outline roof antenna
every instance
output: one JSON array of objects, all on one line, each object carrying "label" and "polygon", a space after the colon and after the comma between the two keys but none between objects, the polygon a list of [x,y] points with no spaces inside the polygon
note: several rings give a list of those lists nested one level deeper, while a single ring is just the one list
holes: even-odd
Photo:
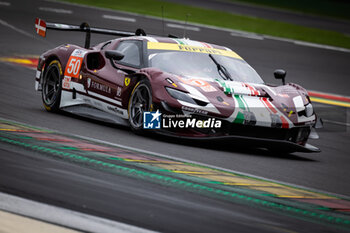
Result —
[{"label": "roof antenna", "polygon": [[183,38],[187,37],[186,36],[187,26],[188,21],[188,17],[192,15],[188,13],[186,15],[185,28],[184,26]]},{"label": "roof antenna", "polygon": [[163,36],[165,36],[164,22],[164,8],[162,4],[161,8],[162,14],[162,25],[163,29],[162,27],[163,32]]}]

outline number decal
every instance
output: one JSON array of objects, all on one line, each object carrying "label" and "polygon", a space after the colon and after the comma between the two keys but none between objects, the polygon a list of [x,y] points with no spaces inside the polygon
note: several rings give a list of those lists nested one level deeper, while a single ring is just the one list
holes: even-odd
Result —
[{"label": "number decal", "polygon": [[75,75],[77,75],[80,70],[81,62],[81,60],[77,60],[75,63],[73,73]]},{"label": "number decal", "polygon": [[86,51],[84,51],[76,49],[77,50],[74,50],[69,59],[67,63],[66,69],[64,75],[67,76],[71,77],[78,78],[82,63],[83,58]]},{"label": "number decal", "polygon": [[82,58],[79,58],[71,56],[68,61],[67,66],[65,72],[65,76],[68,76],[77,78],[79,74],[80,68],[81,68]]}]

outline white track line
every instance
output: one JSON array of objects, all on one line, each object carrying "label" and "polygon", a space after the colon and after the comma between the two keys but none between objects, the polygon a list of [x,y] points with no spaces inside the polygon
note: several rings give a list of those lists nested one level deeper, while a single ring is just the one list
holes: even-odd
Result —
[{"label": "white track line", "polygon": [[4,21],[0,19],[0,24],[4,26],[14,30],[15,31],[22,34],[23,35],[27,36],[31,38],[34,38],[34,35],[26,32],[27,31],[24,31],[12,25],[11,25]]},{"label": "white track line", "polygon": [[21,34],[31,38],[34,39],[41,41],[43,43],[47,44],[51,46],[53,46],[53,44],[49,42],[48,41],[41,38],[35,37],[35,34],[34,33],[32,34],[29,33],[16,27],[12,25],[7,23],[7,22],[0,19],[0,25],[2,25],[11,29]]},{"label": "white track line", "polygon": [[58,207],[53,206],[7,194],[3,193],[0,193],[0,209],[9,212],[18,214],[58,225],[65,226],[77,230],[88,232],[97,232],[114,233],[114,232],[148,233],[155,232],[149,230],[130,225],[123,223],[102,218]]},{"label": "white track line", "polygon": [[293,41],[294,44],[304,46],[310,47],[321,48],[331,50],[333,50],[345,52],[349,52],[350,50],[345,48],[343,48],[327,45],[323,45],[309,42],[301,41]]},{"label": "white track line", "polygon": [[335,121],[324,119],[321,120],[324,122],[333,124],[340,125],[348,127],[350,127],[350,123],[343,122]]},{"label": "white track line", "polygon": [[[236,30],[220,27],[196,23],[188,23],[188,25],[200,27],[210,29],[229,32],[230,33],[236,33],[237,36],[247,38],[248,33],[253,35],[251,37],[257,36],[261,36],[265,39],[271,39],[279,41],[294,43],[296,45],[312,47],[317,48],[343,52],[350,53],[350,49],[338,47],[306,42],[297,40],[289,39],[262,34],[258,34],[246,32],[243,35],[241,30]],[[56,0],[44,0],[44,1],[57,3],[60,4],[71,5],[79,7],[105,11],[110,12],[125,14],[134,16],[158,20],[164,20],[160,17],[144,15],[122,11],[117,10],[113,10],[105,8],[90,6],[73,3],[64,2],[60,2]],[[184,21],[169,19],[164,19],[168,22],[183,24],[187,23]]]},{"label": "white track line", "polygon": [[183,25],[170,23],[167,23],[166,26],[172,28],[181,29],[185,29],[187,30],[198,31],[196,32],[200,31],[200,28],[186,25],[187,26]]},{"label": "white track line", "polygon": [[56,13],[65,14],[72,14],[73,12],[74,11],[64,9],[60,9],[47,7],[39,7],[38,9],[42,11],[52,12]]},{"label": "white track line", "polygon": [[243,37],[251,39],[262,40],[264,40],[264,37],[260,35],[251,33],[247,33],[243,32],[241,33],[235,32],[231,32],[231,34],[229,35],[234,36]]},{"label": "white track line", "polygon": [[123,21],[132,22],[136,22],[136,19],[134,18],[125,17],[110,15],[102,15],[102,18],[116,20]]},{"label": "white track line", "polygon": [[12,4],[8,2],[4,2],[0,1],[0,5],[3,6],[9,6]]}]

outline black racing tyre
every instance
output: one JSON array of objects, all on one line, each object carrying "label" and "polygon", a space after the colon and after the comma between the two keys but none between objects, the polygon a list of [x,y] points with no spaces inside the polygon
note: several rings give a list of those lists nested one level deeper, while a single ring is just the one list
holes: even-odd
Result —
[{"label": "black racing tyre", "polygon": [[59,109],[62,87],[62,80],[63,76],[62,67],[59,61],[57,60],[52,60],[46,69],[45,72],[42,85],[42,98],[43,104],[46,110],[50,112],[57,112]]},{"label": "black racing tyre", "polygon": [[148,111],[152,111],[152,91],[151,86],[148,80],[149,79],[143,79],[136,84],[131,94],[131,96],[129,100],[128,109],[128,117],[131,128],[135,133],[141,134],[144,132],[143,129],[143,113]]}]

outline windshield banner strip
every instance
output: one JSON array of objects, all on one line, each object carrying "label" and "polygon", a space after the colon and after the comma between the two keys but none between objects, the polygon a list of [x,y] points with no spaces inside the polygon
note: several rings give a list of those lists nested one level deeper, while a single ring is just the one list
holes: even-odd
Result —
[{"label": "windshield banner strip", "polygon": [[180,51],[191,52],[202,53],[218,55],[221,55],[234,58],[243,60],[239,55],[232,51],[223,50],[219,49],[203,47],[195,46],[185,45],[170,43],[169,43],[148,42],[147,43],[147,48],[151,50],[161,50]]}]

